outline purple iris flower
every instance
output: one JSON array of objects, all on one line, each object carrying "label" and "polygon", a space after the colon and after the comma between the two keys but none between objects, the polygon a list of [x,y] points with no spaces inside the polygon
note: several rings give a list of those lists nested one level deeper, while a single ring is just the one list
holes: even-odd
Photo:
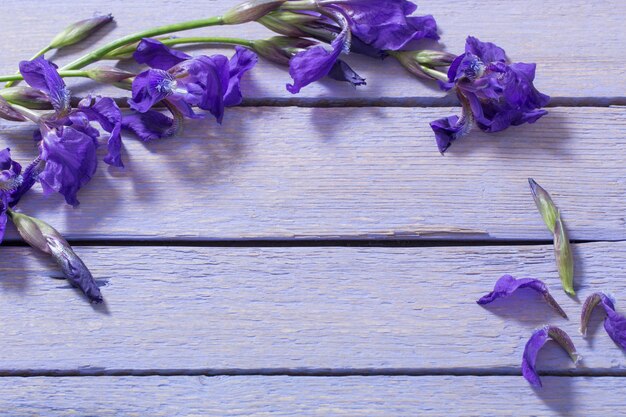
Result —
[{"label": "purple iris flower", "polygon": [[[242,100],[240,85],[241,78],[248,71],[253,68],[257,61],[256,54],[242,47],[237,47],[235,55],[230,60],[222,55],[192,57],[182,52],[174,50],[154,39],[142,39],[133,55],[137,63],[146,64],[152,68],[143,72],[136,77],[132,85],[132,97],[129,101],[130,106],[138,113],[123,118],[123,127],[133,130],[142,140],[150,140],[166,136],[174,133],[182,117],[193,118],[203,117],[194,112],[193,106],[210,112],[220,124],[226,107],[238,105]],[[171,111],[175,119],[163,115],[157,116],[157,112],[151,109],[156,104],[162,102]]]},{"label": "purple iris flower", "polygon": [[67,203],[75,206],[79,204],[76,195],[79,189],[89,181],[95,172],[97,165],[96,149],[98,145],[99,131],[90,124],[96,122],[109,133],[108,146],[109,152],[105,159],[107,163],[117,166],[123,166],[120,156],[121,144],[121,111],[111,98],[88,98],[81,101],[75,110],[69,106],[69,93],[62,78],[58,74],[55,65],[41,57],[31,61],[21,61],[20,70],[25,79],[31,86],[40,90],[48,96],[53,104],[55,112],[41,116],[38,121],[40,130],[35,133],[35,138],[39,141],[40,159],[46,163],[39,170],[37,178],[41,183],[45,193],[59,192],[64,196]]},{"label": "purple iris flower", "polygon": [[10,150],[11,149],[7,148],[0,151],[0,243],[2,242],[6,228],[7,218],[7,210],[9,207],[12,195],[22,184],[23,178],[21,174],[22,168],[20,164],[11,159]]},{"label": "purple iris flower", "polygon": [[331,51],[319,46],[314,47],[295,55],[290,64],[290,74],[294,80],[293,84],[287,84],[287,90],[294,94],[299,92],[303,87],[328,75],[342,52],[349,53],[354,42],[369,56],[373,51],[382,51],[377,55],[384,55],[385,50],[400,50],[412,41],[427,38],[437,40],[438,38],[436,22],[432,16],[410,16],[418,7],[411,2],[404,0],[321,0],[316,2],[319,13],[319,22],[309,23],[309,27],[314,26],[313,30],[301,29],[313,36],[320,33],[316,26],[332,33]]},{"label": "purple iris flower", "polygon": [[574,363],[577,364],[582,358],[577,352],[573,343],[568,335],[564,331],[557,327],[553,326],[546,326],[533,332],[524,349],[522,363],[522,373],[525,379],[534,387],[542,387],[541,381],[536,369],[536,361],[539,352],[546,342],[551,339],[556,342],[567,352]]},{"label": "purple iris flower", "polygon": [[581,315],[581,333],[586,336],[588,322],[595,307],[599,304],[604,308],[606,315],[604,322],[604,328],[614,342],[626,351],[626,317],[620,314],[615,311],[614,301],[607,295],[603,293],[594,293],[585,301]]},{"label": "purple iris flower", "polygon": [[551,295],[545,283],[538,279],[526,278],[517,279],[509,275],[505,275],[500,278],[497,281],[492,292],[480,298],[477,302],[480,305],[486,305],[500,298],[504,298],[509,296],[519,289],[526,288],[532,289],[542,295],[546,302],[559,313],[562,317],[567,318],[567,315],[557,302]]},{"label": "purple iris flower", "polygon": [[441,88],[447,92],[454,87],[462,106],[462,117],[452,116],[431,122],[431,126],[435,134],[438,147],[442,154],[449,148],[452,142],[466,135],[474,123],[484,132],[495,132],[526,123],[533,123],[548,112],[540,109],[548,104],[550,97],[539,92],[534,86],[536,64],[516,63],[508,64],[504,50],[492,43],[484,43],[471,36],[466,39],[465,53],[459,56],[451,65],[448,72],[448,83],[440,83]]}]

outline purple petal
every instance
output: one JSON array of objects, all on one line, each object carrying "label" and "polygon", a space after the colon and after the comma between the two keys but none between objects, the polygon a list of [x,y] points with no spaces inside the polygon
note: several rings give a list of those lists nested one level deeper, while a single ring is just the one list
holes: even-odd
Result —
[{"label": "purple petal", "polygon": [[517,279],[509,275],[505,275],[500,278],[497,281],[492,292],[480,298],[477,302],[480,305],[486,305],[500,298],[505,298],[509,296],[519,289],[524,288],[529,288],[541,294],[551,307],[553,307],[559,314],[565,318],[567,318],[566,314],[556,301],[550,294],[546,285],[540,279],[526,278]]},{"label": "purple petal", "polygon": [[94,175],[97,165],[96,149],[97,145],[92,128],[86,127],[87,121],[80,123],[75,123],[71,126],[64,126],[51,129],[47,128],[42,132],[43,138],[40,157],[46,162],[44,170],[39,176],[44,192],[48,195],[54,191],[63,194],[68,204],[75,206],[79,204],[76,195],[80,188],[86,184]]},{"label": "purple petal", "polygon": [[229,62],[229,76],[230,78],[227,91],[224,97],[224,105],[228,107],[238,105],[242,102],[242,94],[240,90],[240,82],[244,74],[255,66],[258,61],[258,56],[253,52],[243,47],[237,46],[235,55],[231,59]]},{"label": "purple petal", "polygon": [[122,127],[131,131],[137,135],[141,140],[146,142],[170,136],[176,132],[177,128],[175,120],[157,111],[150,110],[150,111],[143,113],[135,113],[128,115],[124,115],[122,119]]},{"label": "purple petal", "polygon": [[332,68],[328,75],[328,77],[333,79],[339,81],[349,82],[351,85],[356,86],[366,85],[366,80],[360,76],[345,62],[339,59],[338,59]]},{"label": "purple petal", "polygon": [[523,354],[522,363],[522,373],[525,379],[534,387],[542,387],[541,381],[536,369],[536,361],[539,352],[546,342],[551,339],[558,343],[569,355],[576,365],[580,359],[581,359],[568,335],[562,330],[554,326],[546,326],[540,329],[535,330],[526,344]]},{"label": "purple petal", "polygon": [[595,306],[599,304],[604,308],[606,315],[604,322],[604,328],[614,342],[626,351],[626,317],[616,312],[614,302],[609,296],[600,292],[599,293],[595,293],[588,297],[584,304],[581,316],[581,333],[585,336],[588,321]]},{"label": "purple petal", "polygon": [[353,34],[366,43],[380,50],[398,50],[404,47],[411,41],[427,38],[435,40],[439,38],[436,23],[432,16],[407,16],[416,10],[415,4],[405,0],[346,0],[331,6],[342,11],[348,19]]},{"label": "purple petal", "polygon": [[290,62],[290,74],[294,81],[293,84],[287,84],[287,90],[293,94],[299,93],[302,88],[324,77],[329,74],[336,62],[344,47],[345,38],[345,34],[338,36],[331,44],[332,49],[330,52],[321,46],[316,46],[300,52],[293,57]]},{"label": "purple petal", "polygon": [[[1,207],[0,208],[0,244],[2,243],[4,235],[5,235],[6,226],[7,222],[6,207],[4,209]],[[2,206],[2,202],[0,202],[0,205],[1,206]]]},{"label": "purple petal", "polygon": [[40,90],[47,94],[55,110],[60,113],[66,113],[70,108],[70,94],[65,85],[64,81],[58,74],[56,65],[44,59],[44,57],[39,57],[31,61],[22,61],[19,65],[20,72],[28,84],[32,87]]},{"label": "purple petal", "polygon": [[471,53],[479,57],[484,63],[501,62],[506,62],[506,54],[504,50],[493,43],[487,42],[482,42],[476,38],[468,35],[466,42],[465,53]]},{"label": "purple petal", "polygon": [[229,86],[230,80],[230,70],[228,58],[222,55],[214,55],[210,57],[206,56],[196,57],[184,63],[184,68],[189,75],[188,79],[184,81],[188,91],[184,101],[191,105],[195,105],[204,110],[209,111],[220,124],[222,121],[225,107],[224,98]]},{"label": "purple petal", "polygon": [[146,64],[154,69],[167,70],[176,65],[192,57],[185,53],[168,47],[158,40],[148,38],[144,38],[138,45],[136,50],[133,54],[133,57],[138,64]]},{"label": "purple petal", "polygon": [[153,106],[165,98],[173,94],[176,83],[176,79],[169,73],[165,71],[157,69],[150,69],[136,76],[132,84],[132,99],[129,99],[128,102],[131,108],[139,112],[147,112]]},{"label": "purple petal", "polygon": [[84,113],[90,121],[98,122],[103,129],[109,133],[108,144],[108,153],[103,160],[110,165],[120,167],[124,167],[121,157],[121,148],[122,144],[121,137],[121,131],[122,115],[119,108],[113,99],[106,97],[97,97],[93,103],[91,99],[84,100],[79,103],[79,110]]}]

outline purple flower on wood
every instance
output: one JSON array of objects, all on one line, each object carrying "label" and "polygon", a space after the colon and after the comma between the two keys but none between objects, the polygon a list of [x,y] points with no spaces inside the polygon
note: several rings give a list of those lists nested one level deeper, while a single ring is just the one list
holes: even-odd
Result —
[{"label": "purple flower on wood", "polygon": [[607,294],[601,293],[595,293],[588,297],[585,301],[581,315],[581,334],[586,335],[589,320],[594,309],[597,305],[601,305],[605,311],[606,315],[604,322],[604,328],[614,342],[626,351],[626,317],[620,314],[615,311],[614,302]]},{"label": "purple flower on wood", "polygon": [[567,334],[562,330],[554,326],[546,326],[534,331],[527,343],[524,350],[522,362],[522,373],[525,379],[534,387],[542,387],[541,381],[536,369],[536,361],[539,352],[546,342],[551,339],[558,343],[569,355],[573,362],[576,364],[583,358],[576,352],[575,346]]},{"label": "purple flower on wood", "polygon": [[500,298],[505,298],[509,296],[519,289],[528,288],[542,295],[546,302],[559,313],[562,317],[567,318],[567,315],[557,302],[551,295],[546,285],[540,279],[526,278],[517,279],[509,275],[505,275],[500,278],[497,281],[492,292],[480,298],[477,302],[480,305],[486,305]]},{"label": "purple flower on wood", "polygon": [[[253,68],[257,61],[256,54],[243,47],[237,47],[235,54],[231,60],[222,55],[192,57],[182,52],[174,50],[153,39],[144,39],[139,44],[133,56],[137,62],[149,65],[150,69],[138,75],[132,83],[132,99],[128,101],[132,109],[142,114],[149,113],[155,104],[162,102],[171,110],[175,117],[181,115],[188,118],[203,117],[192,110],[194,106],[212,113],[221,124],[225,107],[239,105],[242,100],[240,85],[241,79],[246,72]],[[125,118],[123,125],[132,130],[144,140],[150,140],[170,132],[175,121],[168,117],[160,118],[151,114],[144,117],[136,115]],[[145,122],[149,126],[139,126]]]},{"label": "purple flower on wood", "polygon": [[465,53],[456,58],[449,68],[447,83],[441,83],[441,88],[446,91],[454,88],[462,106],[462,114],[460,118],[451,117],[437,120],[431,123],[440,152],[444,153],[454,141],[464,136],[470,131],[472,124],[476,124],[483,132],[495,132],[526,123],[533,123],[548,112],[540,109],[548,104],[550,97],[539,92],[533,85],[536,64],[516,63],[508,64],[504,50],[492,43],[482,42],[473,37],[467,37]]}]

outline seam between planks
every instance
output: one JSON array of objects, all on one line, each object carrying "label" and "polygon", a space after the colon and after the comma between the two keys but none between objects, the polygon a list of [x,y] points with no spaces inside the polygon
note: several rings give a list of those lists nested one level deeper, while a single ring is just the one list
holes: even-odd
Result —
[{"label": "seam between planks", "polygon": [[[80,377],[167,376],[263,376],[269,377],[276,376],[309,377],[347,377],[360,376],[364,377],[397,376],[419,377],[424,376],[502,376],[523,376],[519,368],[496,368],[484,369],[462,368],[354,368],[347,369],[343,368],[332,369],[322,368],[297,369],[291,368],[276,368],[240,369],[236,368],[218,369],[209,368],[203,369],[107,369],[86,367],[77,369],[65,370],[46,369],[34,370],[29,369],[21,370],[0,370],[0,378],[7,377]],[[626,370],[569,369],[556,371],[539,371],[541,376],[565,377],[626,377]]]}]

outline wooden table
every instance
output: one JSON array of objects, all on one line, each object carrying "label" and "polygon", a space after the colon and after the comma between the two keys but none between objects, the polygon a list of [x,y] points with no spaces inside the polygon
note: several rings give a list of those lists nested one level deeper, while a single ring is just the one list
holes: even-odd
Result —
[{"label": "wooden table", "polygon": [[[538,63],[536,87],[553,97],[549,115],[535,124],[488,136],[477,132],[455,144],[444,158],[437,153],[428,121],[459,112],[455,100],[411,77],[392,60],[374,62],[355,56],[348,59],[370,85],[357,90],[331,81],[316,83],[294,97],[283,88],[290,79],[285,69],[263,62],[244,80],[245,105],[228,110],[222,127],[211,121],[189,122],[178,138],[143,144],[129,137],[125,141],[125,171],[100,165],[96,178],[78,195],[82,206],[72,210],[58,197],[44,198],[38,189],[25,199],[20,209],[48,221],[69,238],[103,287],[106,304],[93,307],[62,281],[49,278],[60,274],[52,263],[23,245],[12,228],[0,259],[0,410],[6,416],[289,416],[293,415],[432,416],[615,416],[626,413],[626,356],[603,331],[599,313],[592,321],[589,341],[578,335],[581,301],[597,289],[614,293],[619,311],[626,311],[626,34],[624,0],[592,1],[420,1],[420,12],[435,14],[449,51],[461,52],[468,33],[503,46],[513,60]],[[97,11],[113,13],[119,26],[101,31],[97,44],[143,28],[217,14],[236,2],[226,0],[134,1],[4,0],[0,24],[0,67],[5,74],[47,42],[63,25]],[[533,177],[554,195],[575,242],[577,300],[560,291],[549,233],[535,210],[526,178]],[[558,325],[571,334],[585,361],[576,369],[559,348],[547,345],[539,360],[545,388],[534,391],[520,374],[521,353],[532,330],[546,323]],[[485,309],[474,304],[503,273],[543,278],[572,320],[561,319],[534,294],[524,293]],[[33,156],[32,126],[0,122],[0,138],[22,162]],[[263,38],[269,33],[257,24],[192,32]],[[75,80],[69,84],[76,96],[89,93],[95,84]],[[78,47],[51,56],[61,64],[79,55]]]}]

